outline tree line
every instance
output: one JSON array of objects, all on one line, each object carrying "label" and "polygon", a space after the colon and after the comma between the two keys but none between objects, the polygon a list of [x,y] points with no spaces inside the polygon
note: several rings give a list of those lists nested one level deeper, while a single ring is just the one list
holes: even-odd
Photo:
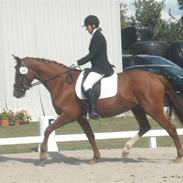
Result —
[{"label": "tree line", "polygon": [[168,12],[170,16],[171,17],[167,20],[162,19],[161,14],[162,11],[165,7],[165,0],[158,1],[156,0],[134,0],[133,6],[134,4],[135,8],[135,16],[128,17],[127,14],[128,9],[126,5],[122,3],[121,5],[121,9],[120,13],[121,17],[121,27],[123,28],[131,26],[136,27],[145,26],[149,26],[153,31],[153,40],[171,42],[177,40],[183,40],[183,0],[177,0],[177,5],[180,10],[181,10],[182,14],[182,16],[178,19],[173,16],[170,8]]}]

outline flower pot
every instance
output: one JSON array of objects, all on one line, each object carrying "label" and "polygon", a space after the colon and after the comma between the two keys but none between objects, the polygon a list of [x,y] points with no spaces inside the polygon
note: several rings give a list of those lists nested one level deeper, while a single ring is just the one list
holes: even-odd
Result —
[{"label": "flower pot", "polygon": [[10,126],[9,125],[9,120],[5,119],[1,119],[1,126],[6,127]]},{"label": "flower pot", "polygon": [[14,122],[14,126],[19,126],[20,125],[20,121],[19,120],[15,120]]}]

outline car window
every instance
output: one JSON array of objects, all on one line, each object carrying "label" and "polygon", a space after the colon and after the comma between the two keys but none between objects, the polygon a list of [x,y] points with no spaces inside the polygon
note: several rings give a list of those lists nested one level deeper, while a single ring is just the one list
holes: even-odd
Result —
[{"label": "car window", "polygon": [[149,64],[149,60],[146,59],[141,57],[132,57],[133,63],[133,65],[145,65]]},{"label": "car window", "polygon": [[144,59],[145,58],[138,57],[134,56],[136,57],[130,56],[131,57],[127,56],[123,56],[123,69],[129,67],[137,65],[144,65],[148,64],[148,60]]},{"label": "car window", "polygon": [[151,64],[166,65],[171,65],[171,63],[167,62],[167,60],[162,59],[164,58],[155,57],[147,56],[149,57],[142,56],[144,57],[140,56],[137,56],[133,58],[134,62],[134,65],[147,65]]},{"label": "car window", "polygon": [[165,59],[161,57],[147,57],[149,58],[145,58],[149,63],[153,64],[166,65],[170,65],[174,64]]},{"label": "car window", "polygon": [[124,69],[133,65],[132,62],[132,57],[124,56],[123,57],[123,69]]},{"label": "car window", "polygon": [[169,72],[178,77],[183,78],[183,70],[176,67],[170,67],[172,68],[167,71],[168,72]]},{"label": "car window", "polygon": [[123,56],[123,69],[133,66],[144,65],[168,65],[178,68],[182,73],[182,68],[170,61],[165,58],[156,56],[140,55],[136,56]]}]

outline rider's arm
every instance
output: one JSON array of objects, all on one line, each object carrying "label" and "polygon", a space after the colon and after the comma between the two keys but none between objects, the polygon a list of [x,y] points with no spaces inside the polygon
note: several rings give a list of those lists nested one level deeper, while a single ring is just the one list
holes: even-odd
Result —
[{"label": "rider's arm", "polygon": [[91,46],[89,54],[88,54],[84,57],[77,61],[78,65],[82,65],[88,62],[89,61],[90,61],[96,57],[100,51],[100,50],[102,43],[102,42],[99,36],[97,36],[93,38],[91,42]]}]

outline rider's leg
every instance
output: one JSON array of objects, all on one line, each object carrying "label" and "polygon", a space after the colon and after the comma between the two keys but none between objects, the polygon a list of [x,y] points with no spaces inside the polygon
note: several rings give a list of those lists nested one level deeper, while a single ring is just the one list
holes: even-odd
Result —
[{"label": "rider's leg", "polygon": [[87,77],[83,85],[83,86],[85,93],[86,96],[88,100],[89,106],[89,114],[90,118],[94,119],[98,118],[99,115],[97,114],[96,109],[96,102],[97,98],[95,93],[93,92],[92,88],[96,82],[97,83],[104,75],[105,74],[99,74],[94,72],[90,72]]},{"label": "rider's leg", "polygon": [[86,96],[88,100],[89,108],[89,117],[92,119],[97,119],[99,116],[96,109],[96,102],[97,98],[95,94],[92,90],[93,89],[88,89],[85,93]]}]

